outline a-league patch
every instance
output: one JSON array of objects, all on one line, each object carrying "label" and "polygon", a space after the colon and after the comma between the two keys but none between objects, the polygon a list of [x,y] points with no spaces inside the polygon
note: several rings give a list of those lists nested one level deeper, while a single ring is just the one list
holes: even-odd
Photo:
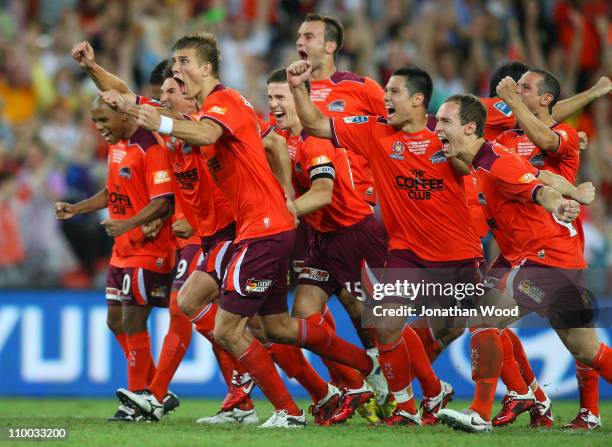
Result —
[{"label": "a-league patch", "polygon": [[508,105],[503,101],[500,101],[496,103],[495,102],[494,106],[496,109],[506,116],[511,116],[513,112],[512,111]]},{"label": "a-league patch", "polygon": [[248,293],[262,293],[266,291],[272,284],[272,280],[259,280],[253,278],[246,280],[245,291]]},{"label": "a-league patch", "polygon": [[530,183],[536,180],[536,176],[530,173],[527,173],[523,175],[517,180],[521,183]]},{"label": "a-league patch", "polygon": [[544,299],[544,291],[538,287],[534,285],[531,281],[523,279],[525,280],[521,280],[518,286],[518,290],[533,300],[538,303],[542,303]]}]

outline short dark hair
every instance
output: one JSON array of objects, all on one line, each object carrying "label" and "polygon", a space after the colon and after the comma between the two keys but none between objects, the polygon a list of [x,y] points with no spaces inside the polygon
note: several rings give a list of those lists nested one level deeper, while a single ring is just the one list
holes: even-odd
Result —
[{"label": "short dark hair", "polygon": [[174,78],[174,74],[172,70],[172,65],[173,65],[170,61],[165,67],[163,71],[163,78],[164,82],[165,80],[170,78]]},{"label": "short dark hair", "polygon": [[331,41],[336,42],[337,46],[336,50],[334,52],[334,56],[336,56],[343,46],[344,40],[344,29],[341,23],[336,19],[332,17],[313,13],[308,13],[303,22],[320,21],[324,22],[325,27],[324,40],[326,42]]},{"label": "short dark hair", "polygon": [[[282,68],[274,71],[268,76],[267,80],[267,84],[276,83],[287,83],[288,81],[286,69]],[[307,90],[310,94],[310,82],[306,80],[305,86],[306,85]]]},{"label": "short dark hair", "polygon": [[220,53],[217,40],[211,33],[191,33],[185,35],[175,42],[172,48],[172,52],[183,49],[195,49],[198,61],[201,64],[206,62],[211,63],[213,75],[218,78],[219,76],[219,71]]},{"label": "short dark hair", "polygon": [[424,107],[427,108],[431,99],[433,88],[433,83],[431,77],[426,71],[416,67],[406,67],[395,70],[392,74],[392,76],[401,76],[405,78],[406,87],[411,95],[418,93],[422,93],[424,96]]},{"label": "short dark hair", "polygon": [[458,112],[461,125],[465,125],[471,122],[476,122],[476,134],[479,138],[484,136],[484,130],[487,116],[487,112],[485,107],[478,97],[470,94],[458,94],[448,97],[443,103],[454,102],[460,107]]},{"label": "short dark hair", "polygon": [[161,85],[166,78],[165,73],[166,69],[169,64],[169,59],[165,59],[159,63],[150,74],[149,79],[149,84],[156,85]]},{"label": "short dark hair", "polygon": [[548,108],[549,113],[552,113],[553,106],[556,104],[560,96],[560,83],[553,74],[543,69],[530,69],[529,72],[537,74],[543,78],[537,83],[538,89],[538,95],[550,94],[553,96],[553,100],[549,103]]},{"label": "short dark hair", "polygon": [[510,76],[516,83],[521,78],[523,74],[529,71],[529,67],[525,64],[521,62],[517,61],[510,61],[512,62],[507,62],[498,67],[492,75],[489,85],[489,97],[496,97],[497,95],[496,89],[501,80],[508,76]]}]

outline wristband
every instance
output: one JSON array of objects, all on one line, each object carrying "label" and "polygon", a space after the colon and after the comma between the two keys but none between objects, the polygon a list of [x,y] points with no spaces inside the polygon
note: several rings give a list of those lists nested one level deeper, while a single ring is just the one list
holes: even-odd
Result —
[{"label": "wristband", "polygon": [[173,119],[169,117],[161,115],[161,119],[160,124],[158,129],[157,132],[163,134],[171,134],[173,129]]}]

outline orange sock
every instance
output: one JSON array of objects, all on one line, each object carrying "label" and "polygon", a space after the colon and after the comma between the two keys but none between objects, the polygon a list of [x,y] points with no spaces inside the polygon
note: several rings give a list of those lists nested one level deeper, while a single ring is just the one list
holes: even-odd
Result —
[{"label": "orange sock", "polygon": [[336,327],[336,323],[334,318],[332,314],[327,305],[324,305],[323,311],[321,312],[321,316],[322,316],[325,322],[331,329],[335,331]]},{"label": "orange sock", "polygon": [[218,309],[218,304],[210,303],[201,310],[193,317],[190,320],[193,324],[198,332],[202,335],[208,339],[213,339],[213,334],[215,323],[216,314]]},{"label": "orange sock", "polygon": [[387,382],[400,410],[406,411],[412,414],[416,414],[417,410],[411,390],[407,389],[411,383],[410,371],[411,365],[411,359],[403,338],[401,336],[395,343],[386,345],[379,343],[378,348],[380,365]]},{"label": "orange sock", "polygon": [[278,373],[270,355],[259,341],[254,339],[242,356],[238,359],[253,378],[261,390],[264,394],[277,410],[286,410],[291,415],[300,415],[301,412],[291,397]]},{"label": "orange sock", "polygon": [[506,329],[503,331],[506,335],[512,342],[513,356],[519,367],[520,372],[523,379],[526,384],[531,384],[535,380],[535,376],[532,368],[523,347],[522,343],[518,337],[511,329]]},{"label": "orange sock", "polygon": [[172,289],[170,300],[169,313],[170,311],[170,323],[167,335],[165,336],[160,355],[157,368],[157,372],[153,378],[149,383],[148,389],[152,392],[158,401],[162,402],[167,392],[168,387],[188,348],[192,337],[192,325],[189,319],[180,309],[177,302],[177,297],[178,291]]},{"label": "orange sock", "polygon": [[416,333],[420,339],[430,363],[433,363],[434,361],[439,355],[442,352],[443,348],[441,344],[433,335],[431,328],[424,326],[420,319],[411,324],[410,326]]},{"label": "orange sock", "polygon": [[293,346],[274,343],[266,346],[275,363],[281,367],[288,377],[296,379],[304,388],[309,394],[315,404],[327,395],[328,388],[326,383],[317,373],[306,359],[300,348]]},{"label": "orange sock", "polygon": [[599,375],[603,378],[609,383],[612,383],[612,349],[603,343],[601,343],[598,351],[594,359],[591,363],[591,367],[598,372]]},{"label": "orange sock", "polygon": [[223,377],[229,389],[232,385],[232,381],[234,370],[241,374],[245,372],[244,368],[240,365],[232,355],[224,349],[212,338],[208,340],[211,341],[213,352],[214,353],[220,368]]},{"label": "orange sock", "polygon": [[528,387],[521,375],[518,363],[515,361],[513,353],[513,343],[511,339],[508,335],[509,330],[503,330],[500,336],[503,350],[503,362],[501,372],[501,379],[509,391],[513,391],[519,394],[526,394],[528,391]]},{"label": "orange sock", "polygon": [[342,339],[330,330],[328,326],[323,324],[323,319],[320,313],[310,315],[307,319],[298,320],[298,334],[297,345],[302,346],[319,355],[328,359],[359,370],[364,375],[371,373],[373,365],[372,361],[364,350]]},{"label": "orange sock", "polygon": [[592,368],[576,360],[576,375],[580,399],[580,407],[587,409],[596,416],[599,416],[599,409],[598,405],[599,395],[599,374]]},{"label": "orange sock", "polygon": [[498,330],[491,328],[474,330],[471,339],[471,352],[472,378],[476,382],[474,398],[470,408],[475,411],[486,421],[490,421],[492,409],[495,397],[495,391],[501,370],[503,359],[503,349]]},{"label": "orange sock", "polygon": [[148,384],[148,376],[153,359],[151,355],[149,334],[146,330],[135,334],[127,335],[128,355],[128,389],[132,391],[141,390],[145,389]]},{"label": "orange sock", "polygon": [[402,337],[410,355],[411,362],[412,374],[419,380],[425,397],[433,397],[438,395],[441,391],[441,384],[433,369],[423,346],[418,335],[409,325],[405,325],[402,331]]},{"label": "orange sock", "polygon": [[127,334],[123,332],[118,334],[114,334],[115,338],[119,344],[123,352],[125,357],[128,358]]}]

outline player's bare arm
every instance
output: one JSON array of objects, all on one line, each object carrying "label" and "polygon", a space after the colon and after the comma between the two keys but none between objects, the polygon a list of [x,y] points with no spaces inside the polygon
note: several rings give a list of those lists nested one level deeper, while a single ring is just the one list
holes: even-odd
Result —
[{"label": "player's bare arm", "polygon": [[[133,117],[138,118],[140,114],[142,105],[140,106],[130,99],[129,95],[124,94],[115,90],[101,91],[99,95],[110,107],[119,112],[128,114]],[[167,116],[167,117],[180,120],[185,118],[184,115],[179,112],[173,110],[160,107],[154,107],[161,116]],[[153,107],[152,105],[146,104],[147,107]]]},{"label": "player's bare arm", "polygon": [[283,188],[287,197],[292,199],[294,197],[294,193],[291,181],[291,162],[285,139],[273,131],[268,133],[263,140],[264,145],[270,166],[275,176]]},{"label": "player's bare arm", "polygon": [[532,113],[522,101],[517,92],[517,83],[510,77],[505,77],[498,85],[496,90],[499,97],[510,107],[521,127],[527,136],[540,150],[556,152],[560,142],[558,135]]},{"label": "player's bare arm", "polygon": [[309,190],[294,201],[294,205],[297,217],[309,214],[331,203],[333,194],[333,180],[326,178],[320,178],[313,181]]},{"label": "player's bare arm", "polygon": [[584,91],[564,100],[559,101],[553,108],[552,115],[556,122],[560,122],[568,118],[572,115],[586,106],[591,102],[612,92],[612,81],[610,78],[603,76],[598,80],[596,84],[587,90]]},{"label": "player's bare arm", "polygon": [[140,226],[146,238],[150,239],[154,239],[159,233],[159,232],[163,226],[164,219],[159,218]]},{"label": "player's bare arm", "polygon": [[59,202],[55,203],[56,217],[60,220],[66,220],[75,216],[75,215],[87,213],[99,210],[108,207],[108,190],[103,189],[91,197],[75,204],[71,204],[64,202]]},{"label": "player's bare arm", "polygon": [[564,199],[560,192],[548,186],[544,186],[538,190],[536,197],[536,201],[548,211],[552,213],[558,219],[563,222],[571,222],[577,218],[579,214],[579,203],[573,200]]},{"label": "player's bare arm", "polygon": [[[221,126],[208,119],[205,119],[199,122],[190,120],[175,119],[165,114],[174,112],[156,107],[146,104],[139,107],[139,112],[137,116],[137,121],[138,125],[148,130],[155,131],[166,134],[170,134],[192,145],[204,146],[214,144],[223,134],[223,130]],[[162,123],[162,116],[171,121],[165,121],[165,127],[159,127]]]},{"label": "player's bare arm", "polygon": [[167,214],[172,207],[172,198],[168,197],[160,197],[150,201],[138,214],[128,219],[123,220],[115,219],[111,219],[103,220],[101,223],[105,228],[106,233],[112,237],[116,237],[136,227],[146,224]]},{"label": "player's bare arm", "polygon": [[577,186],[573,185],[562,176],[561,176],[549,171],[544,170],[539,171],[538,178],[544,184],[553,188],[559,192],[564,196],[573,199],[582,204],[589,205],[595,200],[595,188],[591,182],[585,182]]},{"label": "player's bare arm", "polygon": [[111,90],[117,90],[119,93],[124,94],[134,102],[135,102],[136,95],[131,91],[125,82],[115,75],[109,72],[95,62],[95,55],[93,49],[88,41],[84,41],[74,45],[71,51],[72,58],[84,69],[95,84],[98,89],[102,91]]},{"label": "player's bare arm", "polygon": [[187,220],[188,219],[182,218],[184,219],[179,219],[175,221],[172,225],[172,231],[174,235],[178,237],[183,239],[187,239],[193,235],[194,231],[192,227]]},{"label": "player's bare arm", "polygon": [[305,130],[311,135],[322,138],[331,139],[332,135],[329,121],[311,101],[305,82],[309,80],[311,76],[312,69],[308,61],[295,61],[287,69],[287,78],[295,103],[297,114]]}]

